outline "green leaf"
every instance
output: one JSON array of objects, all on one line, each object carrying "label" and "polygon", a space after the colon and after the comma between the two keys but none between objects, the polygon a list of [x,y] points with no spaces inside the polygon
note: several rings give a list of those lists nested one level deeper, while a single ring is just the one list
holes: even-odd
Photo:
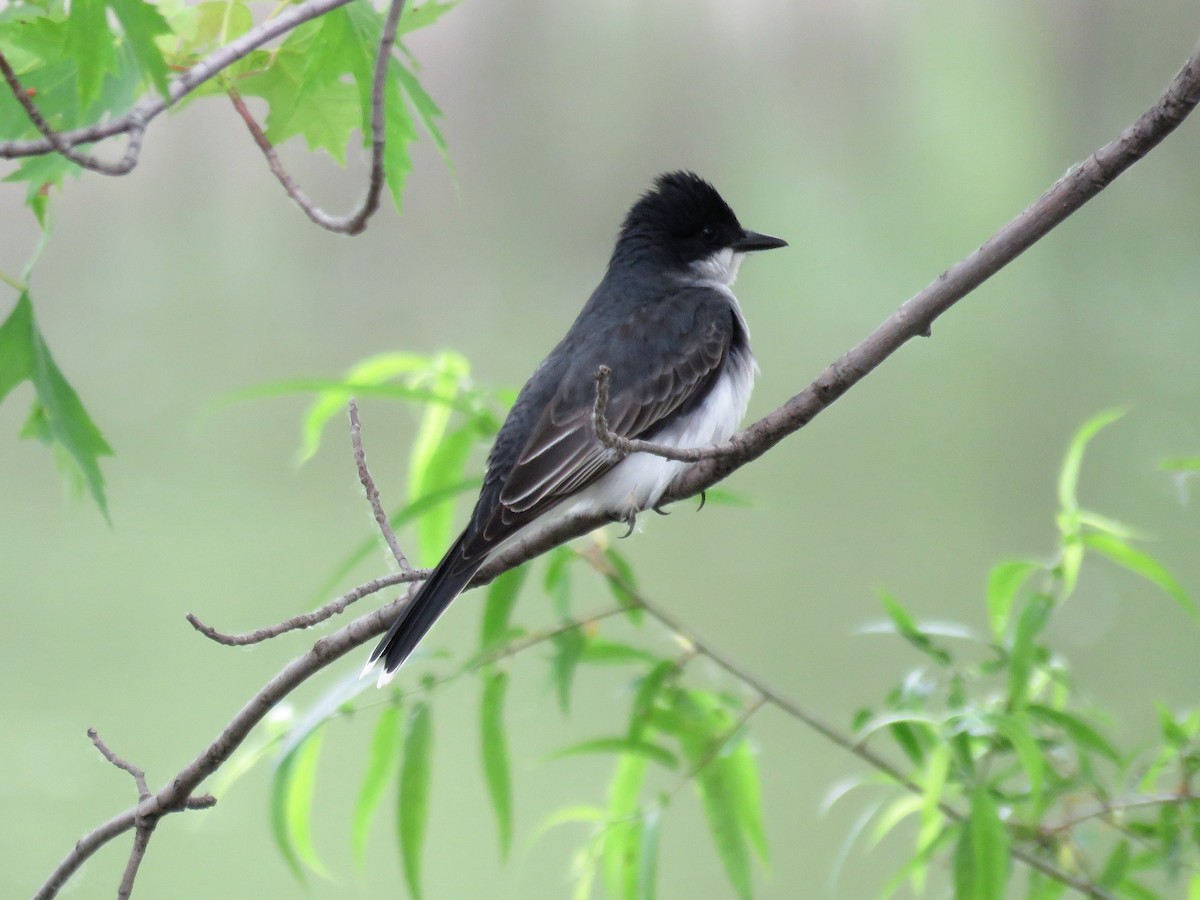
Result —
[{"label": "green leaf", "polygon": [[678,664],[672,660],[664,660],[656,664],[639,682],[631,708],[630,723],[627,735],[632,739],[639,739],[649,719],[649,713],[653,708],[664,683],[678,672]]},{"label": "green leaf", "polygon": [[[442,493],[444,489],[462,481],[466,463],[479,435],[472,425],[468,424],[445,435],[435,449],[435,454],[426,464],[421,478],[414,482],[415,491],[410,498],[416,500],[433,493]],[[452,543],[453,535],[456,491],[437,504],[431,506],[416,522],[418,556],[427,567],[436,563]]]},{"label": "green leaf", "polygon": [[503,708],[508,682],[507,674],[500,671],[488,671],[484,677],[484,686],[481,704],[481,721],[480,732],[483,766],[489,794],[496,817],[502,858],[506,858],[510,850],[513,822],[511,779],[509,755],[503,715]]},{"label": "green leaf", "polygon": [[432,0],[426,0],[426,2],[406,7],[397,28],[397,37],[402,36],[431,25],[456,6],[458,1],[443,3]]},{"label": "green leaf", "polygon": [[554,549],[547,555],[548,561],[543,580],[544,589],[554,602],[556,611],[561,618],[567,619],[571,618],[570,605],[571,581],[569,567],[578,557],[569,546],[561,546]]},{"label": "green leaf", "polygon": [[1129,867],[1131,854],[1130,845],[1127,840],[1121,840],[1109,856],[1101,875],[1098,883],[1100,887],[1111,890],[1117,888],[1124,879]]},{"label": "green leaf", "polygon": [[447,142],[436,121],[443,116],[441,110],[423,88],[415,74],[405,67],[397,60],[393,59],[390,68],[390,75],[399,82],[421,119],[422,123],[447,164],[449,163]]},{"label": "green leaf", "polygon": [[895,598],[885,593],[881,593],[880,598],[885,610],[900,634],[916,648],[942,666],[949,666],[953,660],[950,653],[937,645],[922,631],[919,625]]},{"label": "green leaf", "polygon": [[373,816],[395,769],[400,753],[403,724],[399,703],[384,708],[375,727],[368,759],[367,768],[355,807],[352,831],[352,844],[356,862],[361,866],[364,860],[366,845]]},{"label": "green leaf", "polygon": [[1009,873],[1009,837],[994,801],[986,785],[976,784],[970,794],[969,819],[963,826],[955,856],[955,874],[956,900],[1003,900]]},{"label": "green leaf", "polygon": [[602,858],[604,882],[609,896],[613,898],[634,898],[636,894],[640,870],[641,836],[640,822],[635,818],[639,797],[646,773],[647,761],[645,757],[625,754],[619,760],[609,787],[607,813],[608,825],[602,836]]},{"label": "green leaf", "polygon": [[555,760],[579,755],[599,753],[637,755],[653,761],[673,771],[678,769],[679,761],[676,755],[662,746],[647,741],[624,737],[612,737],[587,740],[560,749],[550,754],[546,759]]},{"label": "green leaf", "polygon": [[156,36],[172,34],[172,29],[153,4],[140,0],[108,0],[108,4],[116,14],[139,66],[163,97],[169,96],[169,88],[166,63],[155,41]]},{"label": "green leaf", "polygon": [[564,715],[569,714],[571,689],[575,673],[587,640],[579,628],[573,628],[555,636],[552,640],[556,650],[552,663],[551,672],[561,710]]},{"label": "green leaf", "polygon": [[989,622],[994,637],[997,642],[1003,642],[1012,606],[1022,586],[1030,576],[1045,567],[1037,563],[1020,560],[1011,560],[996,565],[989,574],[987,589],[987,602]]},{"label": "green leaf", "polygon": [[660,658],[648,651],[624,643],[606,640],[598,637],[591,637],[587,642],[582,657],[582,661],[590,664],[613,665],[654,665],[660,662]]},{"label": "green leaf", "polygon": [[619,604],[627,610],[628,617],[636,626],[641,624],[644,612],[636,596],[637,586],[635,574],[627,560],[613,548],[609,547],[604,552],[604,558],[612,568],[611,572],[603,573],[612,594]]},{"label": "green leaf", "polygon": [[1102,429],[1115,422],[1125,415],[1126,409],[1113,409],[1099,413],[1088,420],[1074,435],[1069,445],[1067,453],[1061,468],[1058,483],[1058,501],[1061,509],[1065,512],[1076,512],[1079,507],[1077,495],[1078,482],[1084,453],[1088,444]]},{"label": "green leaf", "polygon": [[699,791],[714,845],[723,863],[728,879],[739,897],[748,900],[753,895],[747,839],[733,786],[730,782],[729,775],[724,766],[711,764],[700,770],[696,777],[696,785]]},{"label": "green leaf", "polygon": [[924,799],[920,796],[903,794],[893,800],[884,810],[876,822],[872,837],[872,843],[877,844],[901,822],[910,816],[920,813],[924,806]]},{"label": "green leaf", "polygon": [[1119,762],[1120,756],[1116,749],[1092,726],[1075,715],[1038,704],[1030,704],[1025,708],[1029,715],[1047,724],[1060,729],[1068,735],[1077,747],[1096,753],[1114,762]]},{"label": "green leaf", "polygon": [[1162,460],[1159,464],[1160,470],[1170,472],[1193,471],[1200,471],[1200,456],[1192,457],[1175,457]]},{"label": "green leaf", "polygon": [[1030,788],[1030,796],[1035,809],[1041,812],[1041,801],[1046,771],[1044,754],[1033,732],[1032,725],[1027,716],[1019,714],[990,713],[985,718],[1011,745],[1026,775]]},{"label": "green leaf", "polygon": [[1030,596],[1022,606],[1013,635],[1010,653],[1008,688],[1009,697],[1008,704],[1010,709],[1020,709],[1028,699],[1029,683],[1038,649],[1037,639],[1049,621],[1054,602],[1052,597],[1038,593]]},{"label": "green leaf", "polygon": [[99,457],[112,455],[112,451],[91,419],[78,396],[59,370],[36,324],[31,302],[27,293],[22,293],[13,311],[0,328],[0,402],[17,384],[27,380],[34,384],[35,398],[31,418],[23,433],[62,448],[73,470],[82,477],[98,507],[107,519],[108,515],[103,479],[99,466]]},{"label": "green leaf", "polygon": [[[397,65],[390,65],[384,93],[384,102],[386,118],[384,164],[386,178],[396,208],[400,209],[404,183],[411,168],[411,160],[407,148],[418,136],[401,95],[396,73]],[[369,52],[353,57],[350,71],[358,88],[365,146],[371,144],[371,105],[375,51],[378,46],[382,29],[383,15],[370,4],[361,0],[345,7],[348,21],[358,41]]]},{"label": "green leaf", "polygon": [[944,819],[940,805],[943,799],[951,764],[951,746],[946,743],[939,743],[930,751],[919,783],[922,789],[921,824],[917,842],[918,853],[931,844],[941,831]]},{"label": "green leaf", "polygon": [[661,808],[655,805],[647,811],[642,820],[641,841],[637,887],[637,900],[655,900],[657,883],[657,867],[661,813]]},{"label": "green leaf", "polygon": [[282,855],[297,878],[304,881],[302,863],[323,877],[328,877],[328,872],[317,856],[312,840],[311,827],[312,806],[322,734],[318,731],[313,731],[283,757],[273,773],[270,804],[273,835]]},{"label": "green leaf", "polygon": [[765,864],[769,862],[769,853],[762,816],[761,786],[756,756],[750,741],[743,739],[738,741],[717,761],[726,770],[743,828],[749,843],[761,862]]},{"label": "green leaf", "polygon": [[[68,16],[67,51],[76,64],[78,73],[77,82],[78,103],[81,108],[87,108],[99,97],[105,73],[114,66],[116,57],[113,40],[107,21],[107,4],[102,0],[72,0]],[[39,97],[39,105],[45,105]]]},{"label": "green leaf", "polygon": [[428,818],[433,736],[431,707],[423,700],[413,705],[409,712],[401,767],[398,806],[398,828],[405,880],[412,898],[421,899],[421,857]]},{"label": "green leaf", "polygon": [[1110,534],[1093,532],[1083,535],[1083,541],[1086,546],[1100,553],[1119,565],[1155,584],[1173,599],[1193,618],[1200,618],[1200,610],[1182,587],[1164,566],[1147,554],[1132,547]]},{"label": "green leaf", "polygon": [[482,616],[480,643],[480,650],[485,651],[497,646],[504,641],[509,632],[511,615],[522,586],[529,571],[529,566],[523,565],[500,574],[489,586]]}]

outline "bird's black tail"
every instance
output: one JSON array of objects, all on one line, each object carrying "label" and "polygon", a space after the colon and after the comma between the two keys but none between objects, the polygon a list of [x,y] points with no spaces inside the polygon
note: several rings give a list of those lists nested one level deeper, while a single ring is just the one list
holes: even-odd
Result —
[{"label": "bird's black tail", "polygon": [[381,658],[384,667],[379,677],[379,685],[386,684],[447,607],[466,586],[485,559],[466,559],[461,550],[467,535],[463,534],[416,593],[370,656],[365,672],[371,670]]}]

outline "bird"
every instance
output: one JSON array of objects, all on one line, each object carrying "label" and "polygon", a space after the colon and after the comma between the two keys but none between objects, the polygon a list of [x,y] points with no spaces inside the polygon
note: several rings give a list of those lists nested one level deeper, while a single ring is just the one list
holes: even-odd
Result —
[{"label": "bird", "polygon": [[598,371],[603,365],[610,370],[607,418],[612,433],[681,449],[728,441],[744,417],[758,368],[749,343],[749,327],[731,287],[746,253],[788,246],[783,239],[744,229],[732,209],[710,183],[689,170],[660,174],[629,210],[622,223],[605,274],[564,337],[536,369],[520,391],[489,452],[482,489],[467,526],[400,613],[369,657],[363,675],[382,665],[377,684],[386,685],[436,621],[485,562],[516,542],[572,516],[603,514],[632,528],[637,513],[657,506],[669,487],[691,464],[641,452],[624,455],[598,440],[593,421]]}]

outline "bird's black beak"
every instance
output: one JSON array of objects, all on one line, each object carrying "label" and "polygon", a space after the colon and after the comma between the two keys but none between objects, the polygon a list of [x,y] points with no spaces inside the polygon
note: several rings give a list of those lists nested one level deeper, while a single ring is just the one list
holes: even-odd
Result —
[{"label": "bird's black beak", "polygon": [[787,240],[747,230],[744,230],[742,236],[730,245],[733,250],[739,252],[748,252],[780,248],[788,246]]}]

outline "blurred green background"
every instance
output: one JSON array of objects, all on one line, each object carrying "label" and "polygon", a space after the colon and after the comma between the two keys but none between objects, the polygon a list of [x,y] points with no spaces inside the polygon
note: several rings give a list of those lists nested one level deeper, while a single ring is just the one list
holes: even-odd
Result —
[{"label": "blurred green background", "polygon": [[[289,617],[372,526],[341,427],[310,465],[294,468],[301,398],[214,408],[222,393],[274,379],[337,374],[359,358],[390,349],[463,351],[485,383],[517,387],[565,329],[602,272],[621,214],[658,171],[689,166],[714,181],[748,226],[789,238],[792,249],[749,261],[737,284],[763,371],[750,412],[760,416],[795,392],[908,298],[1145,109],[1187,55],[1200,29],[1193,3],[1060,0],[1038,3],[903,2],[468,3],[410,42],[445,119],[455,174],[448,174],[428,141],[419,146],[402,218],[387,208],[353,241],[317,230],[285,198],[231,107],[206,99],[151,128],[142,164],[129,178],[82,177],[56,199],[57,231],[31,282],[36,310],[51,348],[118,453],[106,466],[113,528],[87,500],[66,499],[49,454],[15,438],[27,412],[28,386],[0,405],[0,558],[5,616],[0,638],[6,688],[0,692],[0,895],[27,897],[81,834],[134,800],[129,779],[102,762],[83,733],[90,725],[159,784],[198,751],[256,688],[310,641],[298,634],[243,651],[217,647],[191,632],[185,611],[234,631]],[[881,613],[875,591],[885,586],[921,615],[982,625],[985,570],[1002,556],[1046,554],[1053,545],[1053,479],[1070,432],[1097,409],[1127,403],[1133,413],[1099,437],[1083,468],[1083,502],[1158,536],[1151,550],[1200,596],[1200,511],[1157,461],[1200,451],[1200,122],[1193,121],[1046,240],[973,295],[802,432],[727,482],[754,505],[644,518],[644,532],[624,545],[646,592],[786,693],[842,725],[920,661],[899,639],[853,633]],[[567,896],[571,851],[583,834],[563,828],[530,845],[536,823],[559,805],[602,800],[607,759],[541,760],[558,745],[607,732],[626,706],[616,674],[586,676],[569,721],[553,709],[540,650],[516,660],[509,710],[518,814],[514,858],[502,865],[477,757],[477,685],[469,679],[442,692],[436,712],[436,771],[424,877],[429,898]],[[274,848],[267,825],[265,769],[251,774],[212,811],[171,818],[158,830],[138,882],[140,897],[402,897],[392,823],[381,814],[364,871],[353,869],[347,837],[370,721],[331,725],[322,758],[315,838],[337,881],[297,885]],[[1053,627],[1087,693],[1119,714],[1112,729],[1127,746],[1152,735],[1154,698],[1182,706],[1196,703],[1200,628],[1132,576],[1095,564]],[[825,791],[861,764],[770,709],[755,718],[774,867],[759,883],[762,897],[825,897],[833,858],[862,807],[854,797],[821,815]],[[694,797],[682,796],[665,819],[661,897],[719,898],[730,894]],[[386,500],[400,501],[413,416],[404,407],[363,402],[366,451]],[[304,186],[334,211],[355,203],[364,183],[361,159],[346,173],[290,144],[283,155]],[[873,897],[905,849],[894,836],[871,853],[853,849],[834,895]],[[12,185],[0,189],[0,269],[18,271],[35,244],[34,223]],[[90,862],[70,896],[112,896],[125,858],[125,839]],[[478,596],[467,596],[441,622],[432,644],[466,649],[477,636]],[[362,663],[353,657],[331,671],[299,701]],[[388,570],[381,551],[346,586]],[[606,602],[599,583],[583,588],[579,607]],[[526,618],[546,616],[533,590],[521,602]],[[691,677],[727,687],[717,673],[697,665]]]}]

